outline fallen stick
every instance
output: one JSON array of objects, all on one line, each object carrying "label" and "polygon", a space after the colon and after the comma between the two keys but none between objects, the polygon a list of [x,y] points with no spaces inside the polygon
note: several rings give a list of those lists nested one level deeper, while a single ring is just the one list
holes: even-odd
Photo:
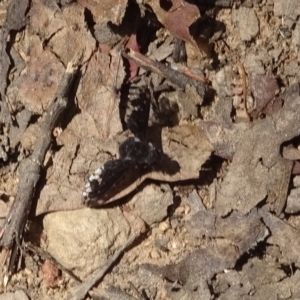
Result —
[{"label": "fallen stick", "polygon": [[32,244],[27,242],[28,243],[24,243],[24,247],[21,248],[29,255],[30,251],[33,255],[37,255],[38,256],[44,261],[48,260],[50,262],[57,268],[69,275],[71,277],[76,281],[81,283],[82,281],[80,278],[75,275],[75,274],[65,267],[58,261],[52,256],[47,252],[41,248],[38,247]]},{"label": "fallen stick", "polygon": [[131,238],[129,238],[127,242],[102,266],[99,267],[98,271],[91,275],[82,283],[74,288],[71,292],[66,299],[67,300],[79,300],[84,299],[85,296],[92,287],[98,282],[99,282],[106,273],[116,261],[125,250],[134,242],[138,235],[139,234],[133,234]]},{"label": "fallen stick", "polygon": [[151,59],[131,49],[122,52],[122,56],[129,60],[134,61],[138,66],[142,67],[147,70],[154,72],[170,81],[171,83],[180,88],[185,88],[187,84],[191,85],[196,87],[197,91],[200,96],[204,96],[207,86],[209,82],[206,78],[200,76],[195,73],[184,71],[184,73],[173,69],[157,61]]},{"label": "fallen stick", "polygon": [[4,225],[0,233],[0,265],[5,266],[4,271],[4,278],[3,282],[5,286],[14,269],[16,261],[21,244],[23,234],[28,217],[32,207],[32,203],[37,187],[46,154],[51,144],[52,132],[57,125],[59,120],[65,111],[68,104],[69,94],[72,88],[79,63],[82,55],[78,55],[73,61],[69,63],[57,91],[53,101],[46,113],[40,129],[40,137],[37,141],[35,147],[31,156],[25,159],[20,163],[19,172],[19,182],[15,199],[5,220]]}]

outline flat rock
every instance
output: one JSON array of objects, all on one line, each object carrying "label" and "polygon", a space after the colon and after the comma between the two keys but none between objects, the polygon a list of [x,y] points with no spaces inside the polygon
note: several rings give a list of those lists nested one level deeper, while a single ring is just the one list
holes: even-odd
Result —
[{"label": "flat rock", "polygon": [[87,208],[75,211],[57,212],[46,215],[43,221],[46,237],[47,235],[47,251],[60,263],[65,267],[81,278],[83,278],[97,269],[106,262],[109,257],[122,245],[126,242],[130,233],[130,226],[121,212],[120,208],[96,210]]},{"label": "flat rock", "polygon": [[135,214],[142,218],[148,225],[158,222],[162,221],[167,215],[167,210],[169,206],[173,204],[173,194],[171,188],[166,184],[166,190],[164,190],[158,186],[154,185],[148,185],[143,189],[141,193],[136,194],[130,202],[129,206],[133,209]]},{"label": "flat rock", "polygon": [[249,8],[244,7],[240,7],[236,13],[236,21],[237,21],[240,38],[244,41],[249,41],[255,37],[258,33],[259,31],[259,26],[258,19],[254,10]]},{"label": "flat rock", "polygon": [[12,293],[7,293],[0,295],[0,300],[27,300],[29,299],[27,295],[26,295],[24,291],[20,290],[19,290]]}]

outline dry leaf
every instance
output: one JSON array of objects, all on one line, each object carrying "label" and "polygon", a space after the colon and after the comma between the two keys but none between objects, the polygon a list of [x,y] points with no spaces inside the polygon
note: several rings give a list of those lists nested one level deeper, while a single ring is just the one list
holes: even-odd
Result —
[{"label": "dry leaf", "polygon": [[156,15],[158,19],[171,33],[173,35],[178,38],[195,45],[195,41],[191,35],[190,36],[189,28],[196,20],[200,18],[200,12],[197,6],[184,1],[176,0],[172,0],[172,7],[167,11],[162,8],[159,1],[149,1],[148,3],[151,7]]}]

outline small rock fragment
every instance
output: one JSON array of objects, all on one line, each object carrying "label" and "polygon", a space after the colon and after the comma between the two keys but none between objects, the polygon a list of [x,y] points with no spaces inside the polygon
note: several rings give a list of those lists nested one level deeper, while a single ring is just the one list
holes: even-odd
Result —
[{"label": "small rock fragment", "polygon": [[145,187],[142,192],[135,195],[129,205],[132,209],[134,213],[138,215],[149,225],[154,224],[152,223],[160,222],[163,218],[167,216],[167,209],[173,202],[173,195],[171,189],[167,191],[163,191],[156,185],[152,184]]},{"label": "small rock fragment", "polygon": [[163,223],[162,221],[159,225],[159,227],[160,231],[164,232],[169,229],[171,228],[170,223],[165,221]]},{"label": "small rock fragment", "polygon": [[153,259],[159,259],[161,257],[160,253],[156,250],[152,250],[150,253],[150,257]]},{"label": "small rock fragment", "polygon": [[240,7],[236,14],[240,38],[244,41],[249,41],[252,39],[258,34],[259,30],[259,25],[257,17],[254,10],[249,8],[244,7]]},{"label": "small rock fragment", "polygon": [[20,290],[17,291],[13,293],[5,293],[0,295],[0,300],[27,300],[29,299],[27,295],[26,295],[24,291]]},{"label": "small rock fragment", "polygon": [[46,260],[41,267],[41,270],[43,275],[43,279],[44,283],[47,288],[53,288],[57,286],[58,286],[58,279],[60,278],[61,274],[60,270],[54,265],[50,262],[51,261]]},{"label": "small rock fragment", "polygon": [[249,75],[249,86],[255,99],[256,109],[260,113],[265,106],[278,94],[280,90],[278,85],[276,79],[272,73],[267,73],[266,75],[262,75],[253,73]]},{"label": "small rock fragment", "polygon": [[293,183],[294,187],[300,187],[300,176],[295,176],[293,179]]},{"label": "small rock fragment", "polygon": [[297,60],[292,60],[288,62],[287,62],[284,67],[284,74],[287,76],[294,76],[298,74],[299,72],[299,66]]},{"label": "small rock fragment", "polygon": [[292,34],[292,43],[294,46],[298,46],[299,48],[300,44],[300,21],[299,19],[294,30]]},{"label": "small rock fragment", "polygon": [[291,0],[287,1],[283,0],[274,0],[274,16],[282,16],[286,17],[287,16],[290,18],[298,15],[299,13],[300,15],[300,9],[298,0]]},{"label": "small rock fragment", "polygon": [[295,188],[297,189],[292,189],[289,196],[287,197],[287,201],[285,211],[286,213],[293,214],[298,213],[300,210],[300,188]]}]

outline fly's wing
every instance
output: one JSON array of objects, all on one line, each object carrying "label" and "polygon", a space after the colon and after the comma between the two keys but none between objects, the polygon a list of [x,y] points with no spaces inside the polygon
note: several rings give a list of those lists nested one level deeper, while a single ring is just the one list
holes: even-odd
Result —
[{"label": "fly's wing", "polygon": [[149,113],[150,112],[151,96],[149,89],[145,87],[141,87],[137,88],[131,87],[129,93],[127,108],[125,117],[125,121],[129,130],[133,133],[133,135],[141,140],[145,140],[148,125]]},{"label": "fly's wing", "polygon": [[135,162],[135,164],[139,165],[150,166],[152,165],[159,160],[159,154],[157,150],[143,141],[138,140],[134,137],[130,137],[122,143],[119,148],[119,150],[120,158],[124,160],[130,160]]},{"label": "fly's wing", "polygon": [[124,160],[118,159],[106,162],[102,167],[97,169],[94,174],[89,177],[89,180],[85,186],[85,189],[83,193],[85,203],[91,206],[95,206],[103,204],[117,192],[118,185],[126,175],[127,171],[132,167],[134,163],[129,160]]}]

